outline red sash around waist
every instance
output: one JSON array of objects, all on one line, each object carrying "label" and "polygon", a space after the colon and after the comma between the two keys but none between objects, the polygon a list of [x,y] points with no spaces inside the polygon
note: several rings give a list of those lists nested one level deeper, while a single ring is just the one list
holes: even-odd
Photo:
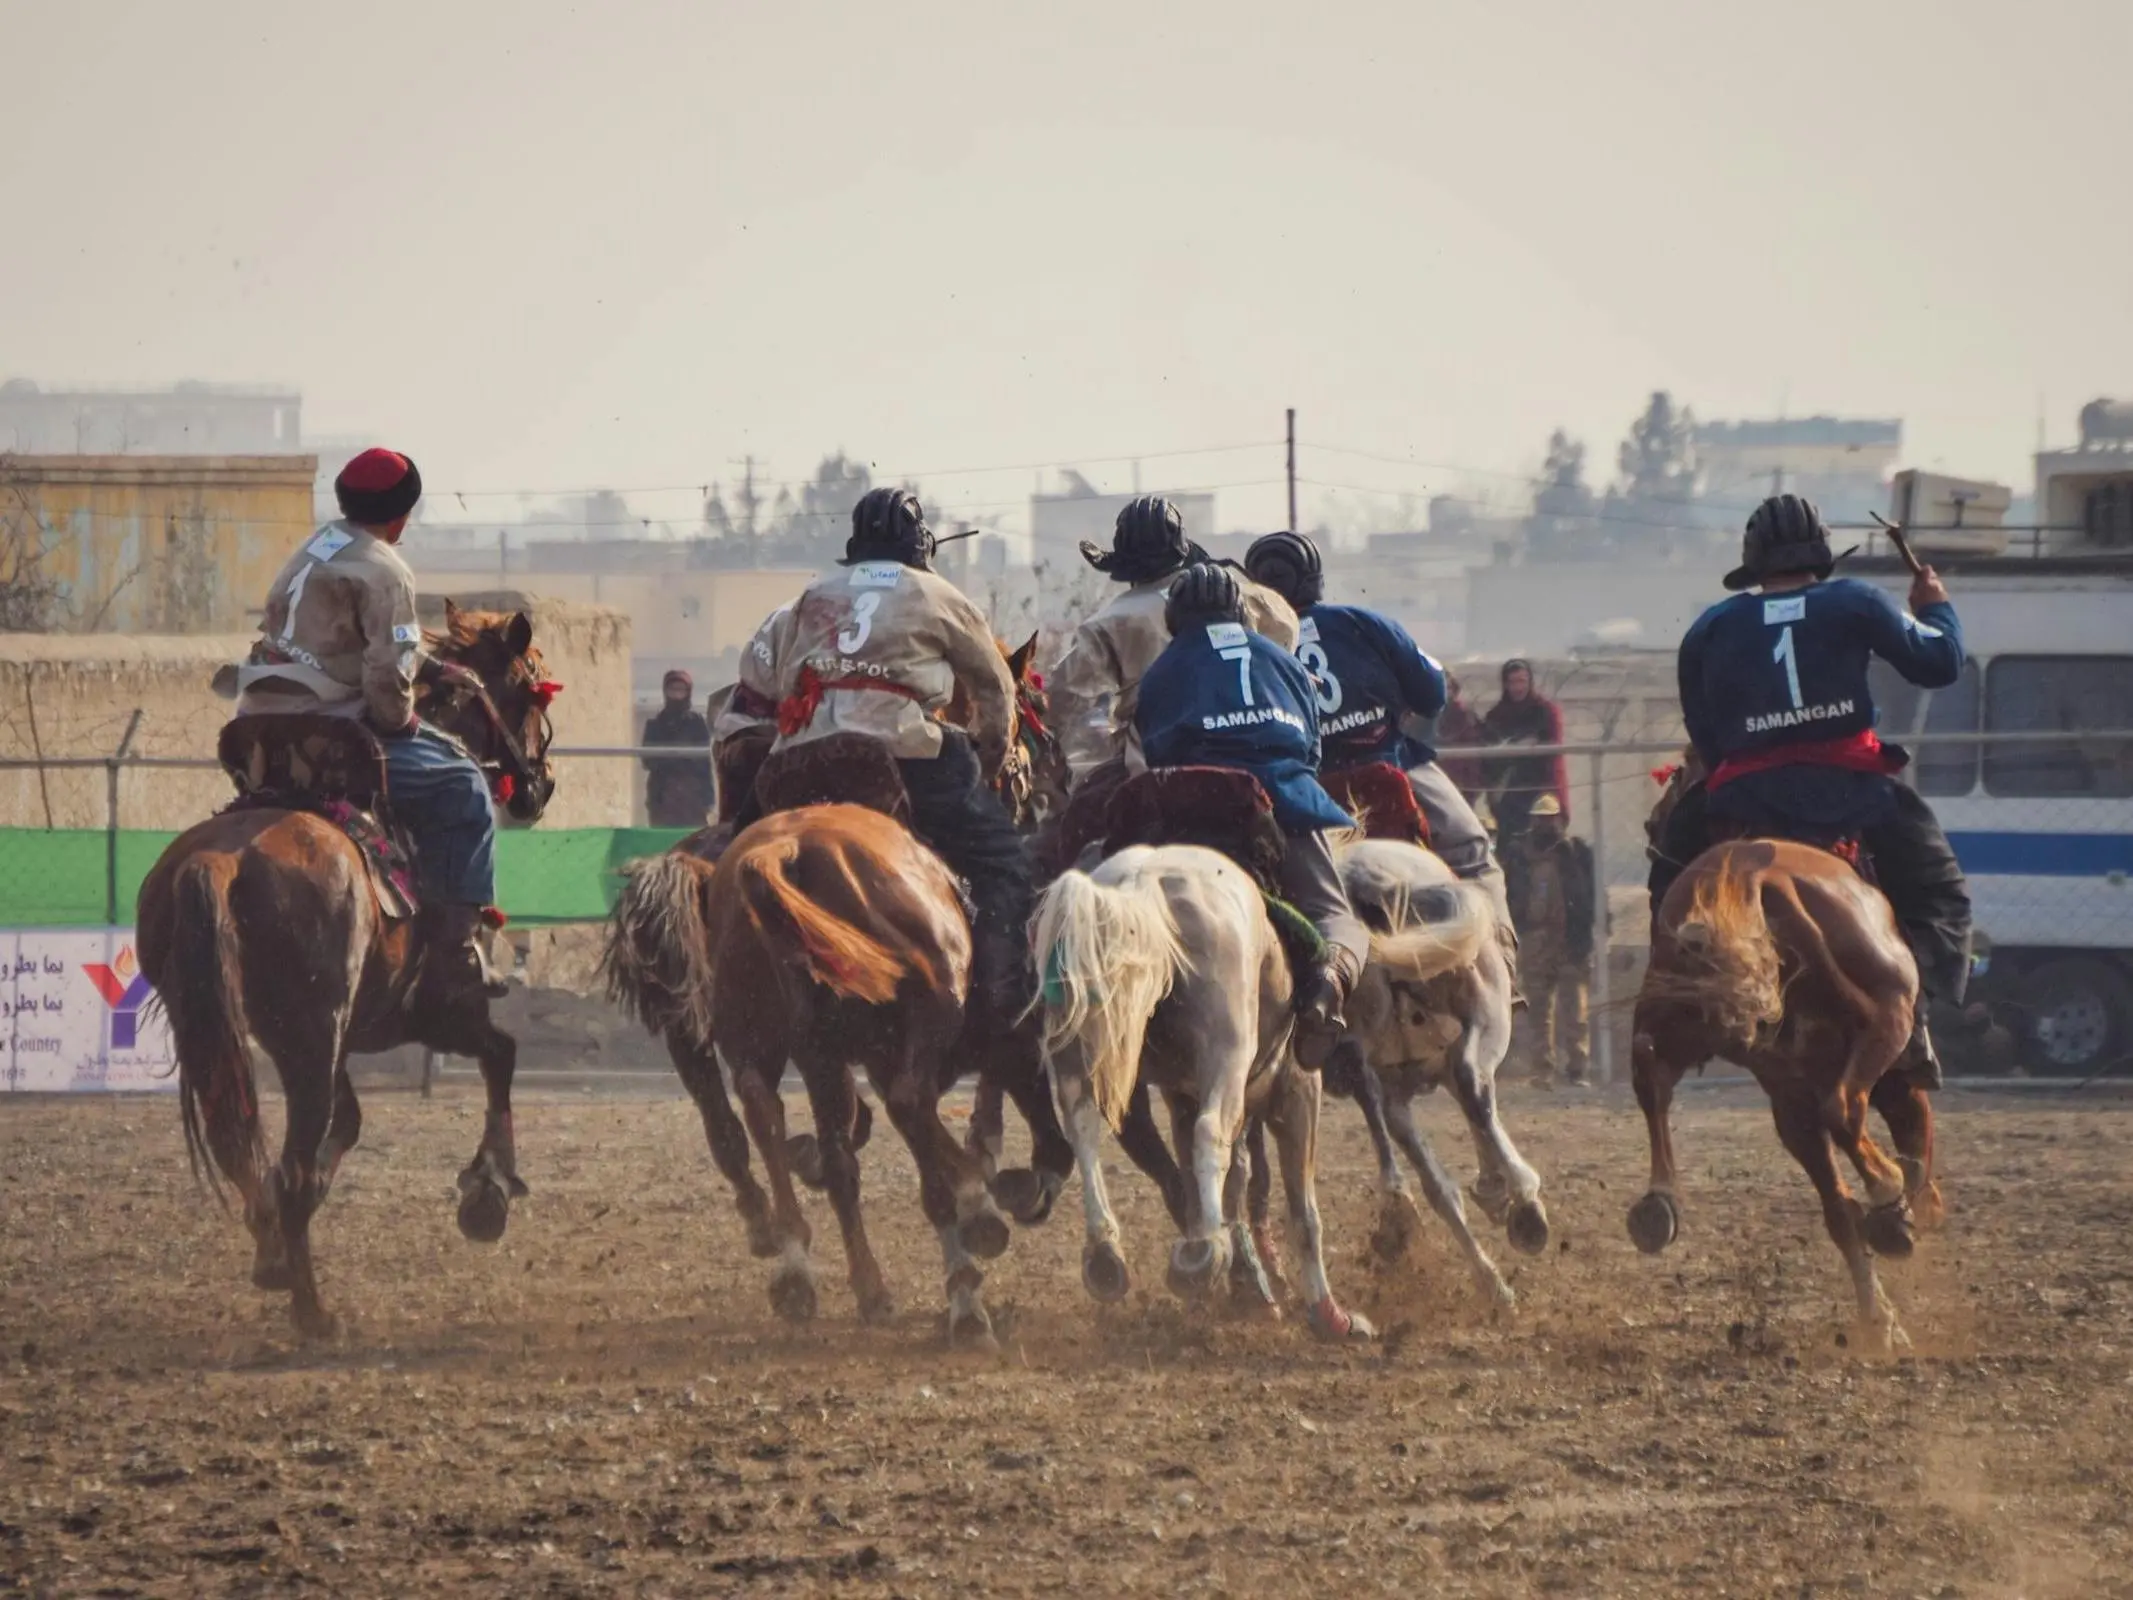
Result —
[{"label": "red sash around waist", "polygon": [[922,699],[918,692],[892,680],[863,676],[848,676],[825,680],[811,667],[804,666],[800,672],[796,691],[780,702],[777,708],[778,727],[781,736],[792,737],[810,726],[825,694],[833,690],[868,690],[889,693],[917,703]]},{"label": "red sash around waist", "polygon": [[1799,764],[1832,767],[1891,777],[1903,770],[1903,760],[1883,746],[1874,730],[1868,729],[1844,738],[1782,745],[1735,755],[1720,763],[1707,780],[1707,791],[1716,791],[1729,782],[1746,775]]}]

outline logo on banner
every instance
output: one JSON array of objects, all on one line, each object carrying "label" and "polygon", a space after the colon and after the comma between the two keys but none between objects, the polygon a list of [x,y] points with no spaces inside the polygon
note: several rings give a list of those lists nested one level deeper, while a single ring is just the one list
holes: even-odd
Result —
[{"label": "logo on banner", "polygon": [[129,1050],[136,1048],[140,1010],[153,991],[148,979],[140,972],[131,946],[124,946],[111,964],[95,963],[84,964],[83,970],[95,985],[110,1010],[110,1049]]}]

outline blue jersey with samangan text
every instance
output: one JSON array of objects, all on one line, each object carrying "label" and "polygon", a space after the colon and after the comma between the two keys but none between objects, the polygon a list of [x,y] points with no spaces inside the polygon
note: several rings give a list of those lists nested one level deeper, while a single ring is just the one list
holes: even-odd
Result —
[{"label": "blue jersey with samangan text", "polygon": [[1916,618],[1906,615],[1886,593],[1857,579],[1835,579],[1783,594],[1741,594],[1709,608],[1686,632],[1678,656],[1679,687],[1687,733],[1708,767],[1728,758],[1790,745],[1843,739],[1874,727],[1875,711],[1868,683],[1868,662],[1878,655],[1910,682],[1931,690],[1955,683],[1965,660],[1960,627],[1952,604],[1928,604]]},{"label": "blue jersey with samangan text", "polygon": [[1396,621],[1364,608],[1321,603],[1308,609],[1301,618],[1296,654],[1314,678],[1325,767],[1336,768],[1383,761],[1408,769],[1435,759],[1428,745],[1403,736],[1399,722],[1406,713],[1428,720],[1441,714],[1447,699],[1445,672]]},{"label": "blue jersey with samangan text", "polygon": [[1149,767],[1205,765],[1245,770],[1257,778],[1269,796],[1277,823],[1287,833],[1302,833],[1355,826],[1354,820],[1333,801],[1317,780],[1320,746],[1314,685],[1300,662],[1273,642],[1233,621],[1191,626],[1173,639],[1140,680],[1134,721]]}]

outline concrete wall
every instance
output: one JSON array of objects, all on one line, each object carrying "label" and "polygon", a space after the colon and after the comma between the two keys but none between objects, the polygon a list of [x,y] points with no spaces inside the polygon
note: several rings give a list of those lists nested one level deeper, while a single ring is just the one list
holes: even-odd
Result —
[{"label": "concrete wall", "polygon": [[59,625],[81,631],[199,633],[239,631],[252,622],[279,565],[314,526],[312,492],[315,463],[310,456],[8,456],[0,456],[0,515],[18,528],[41,527],[45,574],[65,584],[67,606]]},{"label": "concrete wall", "polygon": [[[213,757],[216,737],[231,708],[209,688],[214,669],[250,650],[249,634],[189,636],[0,635],[0,757],[107,755],[117,748],[135,708],[143,713],[133,750],[138,755]],[[630,619],[616,611],[489,593],[457,595],[462,604],[528,609],[546,667],[566,688],[553,707],[558,744],[627,746],[632,738],[628,684]],[[105,827],[107,777],[102,769],[0,772],[0,826]],[[218,771],[135,769],[121,775],[119,824],[134,828],[183,828],[227,801],[229,785]],[[557,792],[542,827],[625,826],[631,821],[631,762],[617,759],[559,761]]]}]

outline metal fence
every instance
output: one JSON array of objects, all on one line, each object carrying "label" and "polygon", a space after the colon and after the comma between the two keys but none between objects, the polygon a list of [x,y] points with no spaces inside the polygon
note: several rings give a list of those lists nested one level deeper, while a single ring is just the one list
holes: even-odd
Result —
[{"label": "metal fence", "polygon": [[[2133,731],[1923,734],[1904,741],[1916,754],[1912,774],[1936,810],[1969,874],[1984,954],[1977,993],[2002,1015],[2032,1069],[2080,1072],[2111,1069],[2133,1048]],[[1627,999],[1634,995],[1648,941],[1645,820],[1660,791],[1653,772],[1679,758],[1679,744],[1652,739],[1515,747],[1516,758],[1562,756],[1568,773],[1570,832],[1592,847],[1598,950],[1590,972],[1593,1073],[1604,1083],[1626,1065]],[[34,772],[52,814],[51,786],[66,784],[74,817],[101,814],[96,828],[39,829],[33,809],[4,818],[0,839],[35,854],[41,871],[64,849],[78,870],[98,871],[104,919],[116,925],[130,918],[133,886],[169,833],[202,813],[194,778],[181,799],[160,780],[178,773],[214,774],[211,757],[134,756],[135,719],[108,755],[0,759],[0,776]],[[673,747],[562,747],[553,752],[565,784],[570,763],[675,757]],[[23,899],[0,851],[0,926],[19,924]],[[1515,752],[1493,747],[1441,751],[1446,761],[1500,759]],[[651,847],[651,840],[617,825],[622,844]]]}]

